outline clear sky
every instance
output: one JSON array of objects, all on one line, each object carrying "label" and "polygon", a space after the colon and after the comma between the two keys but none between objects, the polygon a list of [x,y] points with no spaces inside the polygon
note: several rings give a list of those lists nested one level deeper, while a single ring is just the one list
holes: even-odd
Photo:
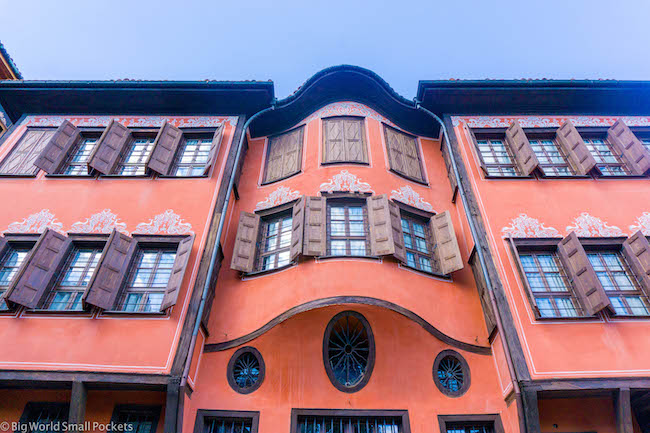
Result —
[{"label": "clear sky", "polygon": [[248,80],[274,80],[278,98],[286,97],[317,71],[329,66],[346,63],[366,67],[379,74],[398,92],[408,98],[414,97],[419,79],[547,78],[578,79],[614,78],[650,80],[650,0],[622,1],[579,0],[517,1],[350,0],[308,1],[300,0],[138,1],[62,0],[56,1],[0,0],[0,38],[26,79],[87,79]]}]

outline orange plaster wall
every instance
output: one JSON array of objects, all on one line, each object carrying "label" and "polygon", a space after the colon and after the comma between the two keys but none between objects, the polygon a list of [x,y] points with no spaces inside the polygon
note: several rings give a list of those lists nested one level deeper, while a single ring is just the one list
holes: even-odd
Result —
[{"label": "orange plaster wall", "polygon": [[567,226],[573,225],[574,219],[584,212],[599,218],[611,226],[617,226],[628,235],[633,232],[630,227],[643,212],[650,211],[647,201],[638,199],[647,195],[650,185],[647,179],[544,179],[485,179],[479,166],[474,144],[465,125],[461,122],[454,130],[460,144],[464,162],[469,171],[474,190],[478,195],[482,213],[490,238],[491,245],[520,336],[533,378],[559,377],[646,376],[650,373],[647,362],[650,351],[650,336],[647,319],[631,320],[602,318],[568,322],[555,321],[543,322],[535,320],[513,257],[501,231],[512,223],[512,219],[523,213],[537,219],[547,227],[553,227],[563,235],[568,234]]},{"label": "orange plaster wall", "polygon": [[[148,222],[157,215],[171,209],[182,218],[182,223],[190,223],[196,237],[177,304],[166,317],[122,317],[103,315],[92,318],[88,315],[53,315],[29,313],[21,313],[19,317],[12,315],[0,315],[0,345],[5,348],[0,356],[0,368],[111,371],[127,371],[164,373],[169,370],[187,306],[185,302],[189,287],[193,286],[201,251],[206,240],[208,227],[227,154],[231,144],[234,127],[226,122],[219,156],[210,176],[196,179],[108,178],[91,179],[47,178],[42,170],[36,178],[0,178],[0,202],[6,203],[0,216],[0,231],[6,230],[9,225],[47,208],[63,226],[65,232],[74,224],[108,208],[125,223],[129,232],[133,231],[139,223]],[[21,125],[4,143],[0,149],[0,159],[6,155],[27,128]]]},{"label": "orange plaster wall", "polygon": [[600,398],[562,399],[543,399],[538,401],[541,431],[547,433],[586,432],[609,433],[617,433],[614,406],[611,398],[602,397]]}]

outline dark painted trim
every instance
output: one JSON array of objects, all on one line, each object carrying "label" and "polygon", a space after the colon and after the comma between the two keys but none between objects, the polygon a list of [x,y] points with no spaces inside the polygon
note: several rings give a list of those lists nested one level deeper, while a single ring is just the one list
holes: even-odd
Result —
[{"label": "dark painted trim", "polygon": [[614,390],[623,388],[638,389],[645,389],[650,388],[650,377],[623,377],[619,378],[605,377],[589,378],[545,379],[529,381],[524,381],[519,384],[523,389],[532,390],[540,392],[561,392],[568,391],[580,393],[584,391],[591,391]]},{"label": "dark painted trim", "polygon": [[32,371],[0,370],[0,389],[7,388],[49,388],[70,389],[73,382],[78,381],[84,382],[89,389],[145,389],[164,390],[167,384],[168,375],[133,373],[103,373],[72,371]]},{"label": "dark painted trim", "polygon": [[438,415],[438,420],[440,431],[442,433],[447,433],[447,423],[488,423],[493,423],[494,427],[494,433],[505,433],[505,431],[499,414],[463,414],[461,415]]},{"label": "dark painted trim", "polygon": [[465,351],[485,355],[491,355],[491,347],[481,346],[463,342],[455,339],[445,334],[421,317],[409,310],[391,302],[371,297],[351,296],[338,296],[336,297],[324,298],[308,302],[294,307],[277,316],[267,323],[258,329],[248,334],[238,338],[220,343],[206,344],[204,347],[204,352],[217,352],[237,347],[251,341],[265,333],[277,325],[283,322],[297,314],[324,307],[338,305],[352,304],[378,306],[388,309],[414,321],[421,326],[434,337],[449,345]]},{"label": "dark painted trim", "polygon": [[72,388],[70,400],[70,406],[68,420],[70,424],[80,424],[84,422],[87,398],[87,389],[85,383],[78,381],[74,381],[72,384]]}]

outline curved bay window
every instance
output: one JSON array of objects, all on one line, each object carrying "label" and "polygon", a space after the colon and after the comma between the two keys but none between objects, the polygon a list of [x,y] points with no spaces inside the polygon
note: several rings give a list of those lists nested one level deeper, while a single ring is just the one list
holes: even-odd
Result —
[{"label": "curved bay window", "polygon": [[368,236],[368,221],[366,204],[365,200],[332,199],[327,201],[327,254],[334,256],[364,256],[369,255]]}]

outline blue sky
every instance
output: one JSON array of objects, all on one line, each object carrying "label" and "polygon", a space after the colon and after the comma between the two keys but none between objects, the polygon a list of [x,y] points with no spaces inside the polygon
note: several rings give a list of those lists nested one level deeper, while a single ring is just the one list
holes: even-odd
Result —
[{"label": "blue sky", "polygon": [[359,65],[375,71],[400,93],[409,98],[414,97],[418,79],[547,78],[605,78],[650,80],[650,1],[551,0],[545,1],[376,1],[334,0],[323,2],[255,0],[223,1],[58,1],[0,0],[0,38],[26,79],[115,79],[222,80],[273,79],[277,97],[285,97],[316,72],[328,66],[345,63]]}]

